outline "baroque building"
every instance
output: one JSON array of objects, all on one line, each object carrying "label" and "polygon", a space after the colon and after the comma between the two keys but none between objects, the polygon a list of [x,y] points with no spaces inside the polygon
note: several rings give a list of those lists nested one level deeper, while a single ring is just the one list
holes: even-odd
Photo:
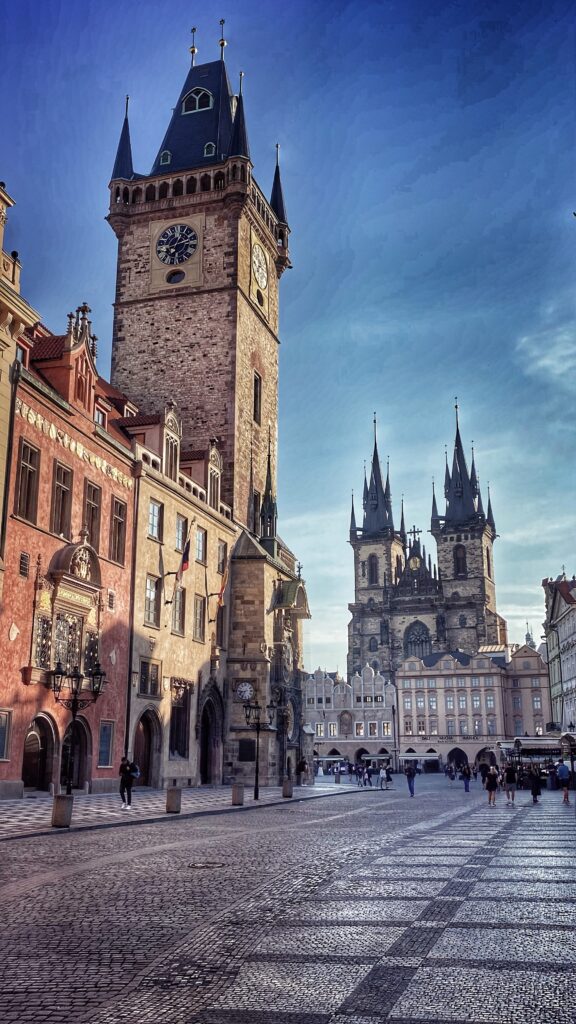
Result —
[{"label": "baroque building", "polygon": [[[192,61],[149,174],[134,171],[127,109],[110,184],[109,222],[119,242],[112,353],[112,384],[134,398],[142,415],[159,416],[173,402],[179,413],[179,458],[217,446],[219,498],[238,534],[230,556],[229,583],[218,637],[213,627],[206,638],[211,647],[211,669],[198,684],[198,744],[212,755],[204,757],[203,781],[216,782],[226,778],[250,778],[255,769],[255,737],[243,714],[246,697],[266,708],[272,701],[282,709],[260,735],[261,782],[274,782],[293,773],[302,753],[300,670],[302,658],[302,619],[309,616],[305,587],[295,557],[277,533],[276,481],[278,401],[279,289],[283,272],[289,265],[289,231],[278,158],[269,199],[254,178],[242,92],[232,92],[224,59],[225,39],[220,39],[221,59],[196,66],[196,46],[191,46]],[[211,505],[210,488],[215,485],[211,473],[204,485]]]},{"label": "baroque building", "polygon": [[416,528],[406,532],[403,503],[399,527],[395,526],[392,504],[389,471],[384,484],[375,437],[369,482],[364,480],[362,527],[357,526],[353,501],[349,537],[354,554],[354,602],[349,605],[352,616],[349,626],[348,676],[358,673],[368,664],[376,671],[392,678],[402,660],[413,655],[419,658],[446,650],[475,654],[484,645],[506,644],[506,623],[497,613],[494,574],[493,545],[497,535],[490,497],[485,513],[473,454],[470,471],[465,457],[457,416],[452,468],[446,462],[444,490],[446,503],[444,515],[439,515],[436,497],[433,490],[430,531],[436,543],[436,559],[434,563]]}]

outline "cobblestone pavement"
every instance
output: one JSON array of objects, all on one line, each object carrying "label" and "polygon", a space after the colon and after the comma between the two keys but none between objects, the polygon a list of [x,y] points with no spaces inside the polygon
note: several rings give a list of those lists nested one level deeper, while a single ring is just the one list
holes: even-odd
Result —
[{"label": "cobblestone pavement", "polygon": [[575,1024],[576,1002],[574,925],[576,900],[576,836],[574,808],[561,805],[561,794],[545,792],[538,806],[521,792],[513,809],[500,794],[493,809],[478,785],[467,795],[440,777],[419,778],[414,801],[401,786],[393,793],[347,791],[330,798],[264,805],[248,812],[146,822],[133,817],[130,826],[57,832],[0,843],[0,882],[3,892],[0,937],[0,1018],[4,1024],[24,1022],[59,1024],[377,1024]]}]

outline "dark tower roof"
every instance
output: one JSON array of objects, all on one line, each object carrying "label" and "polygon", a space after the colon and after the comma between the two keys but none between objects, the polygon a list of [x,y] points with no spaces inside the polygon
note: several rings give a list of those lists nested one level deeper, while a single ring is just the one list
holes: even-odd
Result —
[{"label": "dark tower roof", "polygon": [[490,495],[488,491],[488,506],[486,520],[488,524],[496,535],[496,530],[491,501]]},{"label": "dark tower roof", "polygon": [[439,526],[440,522],[435,494],[434,481],[433,483],[433,496],[432,501],[431,524],[431,529],[432,531]]},{"label": "dark tower roof", "polygon": [[[201,167],[225,160],[229,152],[232,133],[232,94],[224,60],[220,60],[191,67],[177,101],[170,122],[150,174],[155,175]],[[187,113],[183,113],[183,101],[194,90],[199,90],[210,95],[210,105]],[[216,147],[213,156],[204,156],[205,146],[211,143]],[[170,152],[170,162],[166,164],[159,163],[163,151]]]},{"label": "dark tower roof", "polygon": [[229,156],[234,156],[243,157],[250,160],[250,153],[244,113],[243,97],[241,93],[238,98],[236,111],[234,121],[231,141],[229,151]]},{"label": "dark tower roof", "polygon": [[126,112],[120,137],[112,174],[112,180],[120,179],[127,180],[131,180],[134,175],[129,127],[128,116],[128,99],[127,97],[126,108]]},{"label": "dark tower roof", "polygon": [[268,443],[268,448],[267,469],[265,486],[260,515],[260,542],[265,549],[275,557],[277,552],[277,505],[272,486],[271,457],[271,442],[269,436]]},{"label": "dark tower roof", "polygon": [[404,506],[404,500],[402,496],[401,507],[400,537],[403,545],[406,548],[407,541],[407,537],[405,525]]},{"label": "dark tower roof", "polygon": [[476,510],[474,500],[474,494],[467,466],[461,439],[457,417],[453,462],[448,489],[445,522],[445,526],[456,526],[460,524],[465,524],[476,517]]},{"label": "dark tower roof", "polygon": [[284,199],[280,173],[278,150],[277,151],[277,159],[270,202],[271,207],[281,224],[288,225],[288,221]]},{"label": "dark tower roof", "polygon": [[383,485],[376,438],[375,437],[370,480],[365,507],[363,527],[363,535],[394,532],[389,479],[387,474],[386,489]]},{"label": "dark tower roof", "polygon": [[357,533],[357,528],[355,516],[354,497],[352,493],[351,510],[350,528],[349,532],[350,536],[350,540],[356,539]]}]

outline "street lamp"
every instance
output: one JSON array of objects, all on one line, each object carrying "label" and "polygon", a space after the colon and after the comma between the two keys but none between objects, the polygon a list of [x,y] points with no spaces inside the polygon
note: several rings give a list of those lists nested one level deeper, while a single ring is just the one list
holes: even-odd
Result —
[{"label": "street lamp", "polygon": [[[78,711],[83,709],[96,702],[102,691],[106,675],[97,661],[93,669],[87,674],[88,686],[84,687],[84,677],[77,666],[68,674],[59,660],[53,670],[47,674],[51,677],[52,689],[56,702],[71,711],[72,719],[70,740],[67,759],[67,774],[66,795],[72,795],[72,753],[74,740],[75,726]],[[64,696],[62,690],[70,695]]]},{"label": "street lamp", "polygon": [[257,701],[253,703],[245,702],[243,706],[247,726],[256,730],[256,748],[255,767],[254,790],[254,800],[259,800],[259,746],[260,732],[262,727],[268,727],[272,724],[277,708],[274,703],[270,704],[265,707]]}]

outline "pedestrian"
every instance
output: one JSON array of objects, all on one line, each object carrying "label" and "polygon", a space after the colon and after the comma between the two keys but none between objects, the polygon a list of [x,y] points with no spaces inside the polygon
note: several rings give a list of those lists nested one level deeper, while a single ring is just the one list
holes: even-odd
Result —
[{"label": "pedestrian", "polygon": [[388,789],[388,785],[386,768],[382,765],[379,771],[379,786],[380,790]]},{"label": "pedestrian", "polygon": [[495,766],[491,766],[486,777],[485,788],[488,793],[488,805],[496,806],[496,794],[498,787],[498,782],[499,780],[497,768]]},{"label": "pedestrian", "polygon": [[476,764],[474,764],[472,771],[474,779],[474,781],[477,781],[478,773],[478,769]]},{"label": "pedestrian", "polygon": [[570,804],[569,797],[570,770],[561,757],[556,768],[556,776],[563,790],[563,804]]},{"label": "pedestrian", "polygon": [[533,804],[539,803],[538,798],[541,794],[541,786],[540,771],[538,765],[534,764],[531,768],[530,775],[530,786],[532,797]]},{"label": "pedestrian", "polygon": [[356,765],[355,771],[357,782],[357,786],[360,787],[362,786],[363,778],[363,770],[360,765]]},{"label": "pedestrian", "polygon": [[407,780],[410,796],[414,798],[414,786],[416,771],[412,763],[408,762],[405,768],[405,773]]},{"label": "pedestrian", "polygon": [[386,766],[386,789],[391,784],[393,780],[392,777],[392,770],[390,765],[389,762]]},{"label": "pedestrian", "polygon": [[119,792],[122,799],[122,810],[131,810],[131,804],[132,788],[135,778],[139,777],[140,773],[137,765],[126,756],[122,757],[119,770],[120,782]]},{"label": "pedestrian", "polygon": [[470,782],[472,773],[469,764],[465,764],[462,769],[461,773],[463,778],[464,784],[464,791],[469,794],[470,790]]},{"label": "pedestrian", "polygon": [[504,781],[507,805],[514,805],[517,785],[517,772],[515,766],[511,763],[507,763],[504,772]]},{"label": "pedestrian", "polygon": [[367,770],[367,774],[368,784],[371,788],[372,786],[372,780],[373,770],[371,765],[368,765]]}]

